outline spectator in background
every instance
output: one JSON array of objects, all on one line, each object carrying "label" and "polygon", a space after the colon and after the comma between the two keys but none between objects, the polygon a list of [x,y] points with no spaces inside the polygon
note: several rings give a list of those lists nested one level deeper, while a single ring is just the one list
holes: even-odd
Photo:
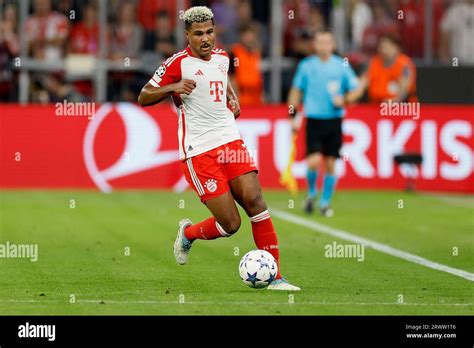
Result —
[{"label": "spectator in background", "polygon": [[373,15],[372,11],[370,7],[365,0],[351,0],[350,4],[351,22],[351,29],[353,49],[357,50],[361,48],[362,44],[363,36],[366,29],[372,24],[373,20]]},{"label": "spectator in background", "polygon": [[372,10],[365,0],[351,0],[347,2],[341,2],[339,1],[332,12],[331,21],[334,35],[338,44],[338,52],[345,52],[352,64],[355,64],[355,69],[359,65],[363,63],[365,58],[361,51],[363,35],[368,26],[372,24],[373,18]]},{"label": "spectator in background", "polygon": [[74,25],[71,32],[70,45],[70,53],[76,53],[96,55],[98,51],[99,30],[97,16],[97,9],[93,4],[89,3],[83,9],[82,21]]},{"label": "spectator in background", "polygon": [[[83,20],[73,26],[71,33],[69,52],[73,54],[79,54],[95,56],[98,54],[99,46],[99,30],[96,6],[92,3],[89,3],[84,6],[82,16]],[[92,99],[93,89],[92,81],[90,80],[85,80],[75,81],[74,84],[75,89],[84,95]]]},{"label": "spectator in background", "polygon": [[[144,35],[142,27],[137,21],[136,16],[136,8],[133,2],[123,2],[119,12],[118,21],[113,28],[112,34],[110,55],[112,59],[123,64],[125,68],[131,61],[140,57]],[[137,80],[136,75],[132,72],[123,71],[110,73],[109,86],[109,95],[111,100],[116,101],[127,101],[131,102],[136,100],[136,95],[139,91],[139,87],[137,87]]]},{"label": "spectator in background", "polygon": [[52,74],[44,75],[42,82],[48,94],[47,102],[51,103],[62,102],[66,100],[69,102],[81,102],[86,101],[84,97],[70,84],[66,83],[64,80],[63,74],[59,73]]},{"label": "spectator in background", "polygon": [[268,56],[270,47],[270,43],[269,34],[267,28],[259,22],[253,19],[251,2],[248,0],[241,0],[238,5],[237,10],[237,22],[240,28],[247,26],[252,26],[256,29],[259,40],[262,46],[262,56]]},{"label": "spectator in background", "polygon": [[365,54],[369,56],[374,55],[377,51],[377,46],[380,38],[386,34],[396,34],[398,31],[397,23],[390,17],[388,12],[382,3],[377,1],[373,5],[373,21],[371,25],[366,28],[363,35],[362,44],[362,49]]},{"label": "spectator in background", "polygon": [[397,102],[403,102],[407,101],[412,102],[417,101],[416,92],[416,67],[410,58],[401,52],[400,40],[396,35],[390,34],[386,34],[379,40],[378,49],[378,54],[372,58],[369,64],[368,70],[361,80],[362,86],[368,86],[368,94],[370,102],[379,103],[390,100]]},{"label": "spectator in background", "polygon": [[176,51],[176,41],[174,33],[172,29],[171,22],[168,12],[162,10],[157,13],[155,19],[155,23],[154,30],[150,31],[145,34],[145,50],[152,51],[156,53],[160,56],[160,60],[163,60],[173,55]]},{"label": "spectator in background", "polygon": [[308,14],[311,8],[309,2],[306,0],[284,0],[284,13],[283,17],[284,23],[284,52],[285,56],[304,58],[305,54],[301,53],[302,49],[302,44],[312,37],[308,29]]},{"label": "spectator in background", "polygon": [[138,0],[107,0],[108,16],[108,22],[111,22],[115,24],[120,20],[121,9],[122,9],[124,5],[128,3],[137,7],[139,3]]},{"label": "spectator in background", "polygon": [[57,0],[56,3],[56,8],[58,12],[64,15],[69,19],[73,21],[81,20],[82,11],[82,7],[86,2],[86,0]]},{"label": "spectator in background", "polygon": [[238,0],[224,0],[217,2],[217,1],[212,4],[211,8],[213,12],[216,26],[216,35],[219,39],[218,45],[222,45],[225,50],[229,51],[232,44],[238,41],[239,38],[237,16],[237,6]]},{"label": "spectator in background", "polygon": [[34,0],[34,13],[27,18],[25,30],[25,34],[31,56],[35,58],[54,62],[59,59],[63,58],[64,54],[65,45],[69,30],[67,18],[62,14],[52,11],[51,0]]},{"label": "spectator in background", "polygon": [[290,36],[285,39],[290,41],[289,45],[291,54],[299,59],[301,59],[313,54],[313,38],[315,33],[326,28],[325,21],[322,11],[319,7],[309,7],[306,16],[305,24],[301,26],[292,28],[288,33]]},{"label": "spectator in background", "polygon": [[256,28],[251,25],[246,25],[240,29],[240,42],[234,45],[231,52],[230,69],[233,84],[236,88],[241,106],[260,105],[263,101],[263,78],[261,70],[261,47],[258,38]]},{"label": "spectator in background", "polygon": [[[411,57],[423,57],[424,53],[425,15],[425,7],[424,3],[417,0],[404,0],[399,5],[398,10],[403,11],[403,17],[400,21],[400,33],[404,52]],[[443,11],[443,0],[431,0],[430,2],[433,10],[432,25],[432,47],[439,47],[439,24]]]},{"label": "spectator in background", "polygon": [[17,11],[15,6],[9,3],[4,10],[3,15],[0,19],[0,101],[11,101],[13,98],[13,94],[16,89],[14,87],[14,77],[15,73],[12,64],[15,62],[12,60],[20,54],[19,39],[17,33]]},{"label": "spectator in background", "polygon": [[447,63],[451,63],[451,60],[455,57],[459,59],[459,63],[464,64],[474,64],[474,0],[466,0],[462,1],[456,1],[450,6],[444,15],[441,22],[441,33],[440,58]]},{"label": "spectator in background", "polygon": [[[169,14],[169,19],[171,26],[171,31],[174,31],[176,24],[177,15],[177,11],[176,7],[177,5],[175,0],[139,0],[138,3],[138,8],[137,8],[139,20],[146,32],[151,32],[155,30],[156,21],[156,17],[159,12],[164,11]],[[190,0],[184,0],[184,8],[188,8]]]},{"label": "spectator in background", "polygon": [[136,19],[136,9],[134,3],[123,3],[122,7],[120,8],[118,21],[113,29],[111,47],[111,59],[122,60],[125,58],[133,59],[134,58],[138,58],[142,47],[143,39],[143,29]]}]

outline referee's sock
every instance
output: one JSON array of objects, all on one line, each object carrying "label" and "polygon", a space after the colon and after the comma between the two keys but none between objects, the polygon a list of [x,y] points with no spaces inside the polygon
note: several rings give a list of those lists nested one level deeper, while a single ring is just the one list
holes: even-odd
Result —
[{"label": "referee's sock", "polygon": [[308,169],[307,173],[308,191],[308,197],[309,199],[313,199],[316,197],[317,193],[316,183],[317,179],[317,171],[313,171],[309,169]]},{"label": "referee's sock", "polygon": [[323,189],[320,201],[320,207],[325,207],[329,206],[330,201],[332,197],[337,179],[335,175],[331,175],[327,174],[324,177],[323,185]]}]

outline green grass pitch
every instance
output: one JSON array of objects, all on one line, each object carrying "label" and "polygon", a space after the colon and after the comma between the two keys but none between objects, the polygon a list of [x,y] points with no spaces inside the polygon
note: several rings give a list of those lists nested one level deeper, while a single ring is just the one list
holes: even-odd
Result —
[{"label": "green grass pitch", "polygon": [[[37,263],[26,259],[0,258],[0,315],[102,315],[113,314],[142,315],[279,315],[473,315],[474,282],[366,248],[363,263],[351,258],[325,258],[325,246],[334,242],[344,244],[349,243],[273,216],[273,220],[279,236],[282,274],[303,290],[299,293],[275,292],[248,288],[239,279],[237,268],[241,256],[254,248],[250,224],[242,210],[242,227],[235,236],[211,241],[198,241],[193,245],[188,265],[180,266],[175,263],[172,249],[179,219],[188,217],[197,222],[210,215],[192,191],[180,194],[162,191],[124,191],[105,194],[92,191],[28,191],[2,190],[0,194],[0,243],[38,244],[39,256]],[[291,209],[291,197],[285,192],[265,191],[264,195],[270,207],[313,220],[457,269],[474,273],[474,203],[472,198],[380,191],[341,191],[336,193],[333,204],[337,214],[331,219],[305,215],[301,210],[302,192]]]}]

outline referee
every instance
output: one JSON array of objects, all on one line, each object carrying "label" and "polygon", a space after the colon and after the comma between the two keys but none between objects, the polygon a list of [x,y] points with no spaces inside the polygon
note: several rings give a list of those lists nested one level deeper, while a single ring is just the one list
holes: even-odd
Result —
[{"label": "referee", "polygon": [[342,119],[345,113],[344,105],[354,102],[364,93],[359,86],[358,78],[347,61],[334,54],[335,48],[335,41],[332,33],[326,29],[315,33],[314,40],[314,48],[317,53],[304,59],[299,63],[288,98],[289,113],[293,121],[292,131],[297,133],[299,125],[295,118],[296,111],[303,100],[304,113],[307,119],[306,128],[306,151],[308,192],[304,210],[310,214],[313,210],[318,193],[317,186],[317,179],[324,159],[325,169],[322,191],[319,201],[319,210],[321,215],[329,217],[333,215],[333,211],[330,207],[330,203],[336,184],[335,163],[342,145]]}]

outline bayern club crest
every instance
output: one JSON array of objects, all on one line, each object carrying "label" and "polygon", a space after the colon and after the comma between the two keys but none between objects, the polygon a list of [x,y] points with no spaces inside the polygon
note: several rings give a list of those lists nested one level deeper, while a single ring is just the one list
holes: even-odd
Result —
[{"label": "bayern club crest", "polygon": [[221,72],[223,75],[227,75],[228,70],[228,66],[225,64],[220,64],[218,67],[218,68]]},{"label": "bayern club crest", "polygon": [[205,186],[210,193],[212,193],[216,191],[217,189],[217,181],[214,179],[211,179],[207,180],[204,186]]}]

